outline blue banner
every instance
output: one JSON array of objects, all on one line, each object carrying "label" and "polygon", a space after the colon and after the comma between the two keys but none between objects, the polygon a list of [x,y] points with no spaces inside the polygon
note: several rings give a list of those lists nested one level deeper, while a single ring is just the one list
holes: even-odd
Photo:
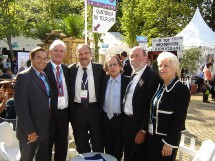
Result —
[{"label": "blue banner", "polygon": [[98,7],[109,9],[114,10],[116,10],[116,0],[87,0],[87,3],[93,6]]},{"label": "blue banner", "polygon": [[148,41],[148,37],[144,36],[136,36],[136,41],[140,43],[147,43]]}]

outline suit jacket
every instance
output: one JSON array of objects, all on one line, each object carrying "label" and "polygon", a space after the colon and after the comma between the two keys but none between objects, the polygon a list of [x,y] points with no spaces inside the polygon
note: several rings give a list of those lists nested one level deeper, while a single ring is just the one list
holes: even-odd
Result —
[{"label": "suit jacket", "polygon": [[131,63],[130,65],[130,61],[131,60],[127,59],[124,64],[123,69],[123,73],[122,74],[127,76],[131,76],[132,70]]},{"label": "suit jacket", "polygon": [[[52,91],[51,108],[51,119],[50,132],[51,136],[55,127],[55,120],[57,120],[58,119],[54,119],[57,117],[58,109],[58,92],[57,85],[54,72],[53,73],[53,68],[51,62],[48,62],[46,67],[45,67],[44,71],[47,75],[49,80],[50,86],[51,91]],[[68,89],[63,89],[69,91],[69,80],[68,67],[66,65],[62,64],[61,65],[65,79],[66,84],[67,88]],[[68,121],[69,113],[67,116],[63,118],[58,118],[66,120],[63,122],[68,122],[69,120]],[[66,108],[67,114],[69,109],[70,108]],[[69,97],[69,92],[68,94],[68,99]],[[68,102],[69,104],[69,101]]]},{"label": "suit jacket", "polygon": [[152,68],[147,66],[140,79],[136,86],[134,91],[132,103],[133,105],[133,117],[136,123],[138,129],[136,130],[140,130],[141,129],[147,131],[148,125],[149,116],[150,102],[152,97],[156,90],[160,79],[158,73],[153,70]]},{"label": "suit jacket", "polygon": [[[49,131],[49,97],[41,82],[41,80],[38,76],[35,71],[32,67],[29,67],[29,68],[18,74],[17,79],[16,77],[15,93],[14,98],[16,111],[17,113],[17,138],[21,141],[27,141],[27,135],[33,133],[31,132],[36,132],[38,136],[39,136],[38,141],[42,141],[46,139],[47,139]],[[48,80],[46,74],[45,73],[45,77],[48,84]]]},{"label": "suit jacket", "polygon": [[[95,92],[98,105],[99,104],[100,98],[100,94],[101,84],[102,80],[105,75],[102,64],[92,63],[93,74],[94,78]],[[75,85],[76,79],[78,68],[79,68],[78,63],[74,63],[76,64],[73,64],[68,67],[69,69],[69,73],[70,81],[69,86],[70,84],[70,106],[72,107],[70,113],[71,114],[70,117],[72,120],[72,114],[73,114],[75,109],[72,105],[74,104],[75,88]],[[71,119],[70,121],[72,121]]]},{"label": "suit jacket", "polygon": [[[105,96],[107,88],[107,83],[110,77],[108,74],[106,77],[105,76],[102,82],[101,93],[101,110],[103,110],[103,108],[105,100]],[[129,77],[127,77],[123,75],[121,75],[121,112],[122,110],[123,104],[123,100],[126,89],[129,81]]]},{"label": "suit jacket", "polygon": [[[185,121],[187,113],[187,109],[189,104],[190,98],[190,92],[186,85],[183,85],[178,79],[174,79],[172,83],[167,87],[168,92],[167,93],[166,89],[159,99],[159,103],[157,107],[156,108],[156,114],[155,112],[156,119],[156,123],[154,124],[155,130],[154,129],[155,134],[159,135],[163,135],[163,141],[177,149],[180,141],[181,131],[184,130],[185,125]],[[163,81],[159,86],[158,88],[163,86]]]}]

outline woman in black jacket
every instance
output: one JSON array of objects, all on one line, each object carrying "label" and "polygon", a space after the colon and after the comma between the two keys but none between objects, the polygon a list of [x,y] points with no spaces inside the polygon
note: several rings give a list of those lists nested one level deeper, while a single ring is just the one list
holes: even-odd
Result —
[{"label": "woman in black jacket", "polygon": [[187,109],[189,104],[190,98],[190,92],[188,88],[180,82],[178,78],[180,74],[179,63],[178,58],[173,54],[169,52],[163,52],[158,56],[157,60],[158,64],[159,74],[162,79],[157,89],[157,90],[152,99],[150,109],[149,132],[149,157],[148,155],[149,161],[174,161],[176,157],[177,151],[178,146],[180,142],[181,132],[185,127],[185,121],[187,113]]}]

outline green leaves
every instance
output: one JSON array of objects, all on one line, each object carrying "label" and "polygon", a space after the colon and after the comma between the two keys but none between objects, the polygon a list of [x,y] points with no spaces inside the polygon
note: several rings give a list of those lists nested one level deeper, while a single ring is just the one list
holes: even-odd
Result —
[{"label": "green leaves", "polygon": [[180,68],[185,70],[189,70],[192,74],[198,69],[199,65],[200,64],[204,61],[202,53],[201,48],[190,48],[192,49],[184,50],[182,55],[180,59]]}]

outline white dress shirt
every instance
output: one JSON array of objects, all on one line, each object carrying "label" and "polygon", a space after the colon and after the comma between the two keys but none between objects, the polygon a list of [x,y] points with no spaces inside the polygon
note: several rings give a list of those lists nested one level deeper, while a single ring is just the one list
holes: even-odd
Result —
[{"label": "white dress shirt", "polygon": [[126,96],[126,99],[124,105],[124,110],[125,114],[129,115],[133,115],[133,103],[132,105],[134,91],[136,87],[136,86],[140,79],[143,73],[144,72],[147,65],[145,65],[144,68],[143,67],[140,71],[136,72],[136,74],[133,79],[128,85],[127,88],[129,87],[129,84],[131,84]]},{"label": "white dress shirt", "polygon": [[[89,98],[89,103],[97,102],[95,91],[95,86],[93,73],[92,64],[90,61],[90,63],[87,67],[87,76],[88,76],[87,78],[88,82]],[[78,69],[76,78],[75,87],[75,95],[74,102],[81,103],[81,99],[80,95],[81,93],[81,89],[83,73],[84,73],[83,68],[79,62],[78,65],[77,63]]]},{"label": "white dress shirt", "polygon": [[65,104],[60,106],[61,105],[58,105],[58,109],[62,109],[60,110],[67,108],[68,106],[68,92],[66,83],[64,74],[63,70],[60,63],[60,65],[57,65],[51,61],[51,63],[54,75],[55,75],[55,80],[58,80],[56,78],[56,74],[57,70],[56,67],[59,66],[60,67],[60,71],[63,71],[59,73],[62,73],[61,78],[62,76],[62,80],[63,88],[64,96],[63,96],[65,99]]}]

